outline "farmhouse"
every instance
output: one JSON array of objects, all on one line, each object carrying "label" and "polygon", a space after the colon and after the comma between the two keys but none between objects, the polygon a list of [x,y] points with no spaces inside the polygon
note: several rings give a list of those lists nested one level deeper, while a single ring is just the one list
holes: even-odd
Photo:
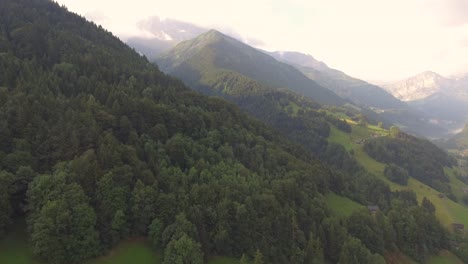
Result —
[{"label": "farmhouse", "polygon": [[452,226],[454,230],[462,230],[460,231],[464,230],[464,224],[458,223],[452,223]]}]

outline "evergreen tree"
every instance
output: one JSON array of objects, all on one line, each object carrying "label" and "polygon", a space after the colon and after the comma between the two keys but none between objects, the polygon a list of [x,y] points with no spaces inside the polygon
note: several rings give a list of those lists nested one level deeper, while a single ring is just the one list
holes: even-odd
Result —
[{"label": "evergreen tree", "polygon": [[182,264],[203,264],[203,255],[200,244],[194,241],[185,234],[183,234],[180,238],[171,240],[165,249],[164,258],[164,264],[171,264],[175,263]]}]

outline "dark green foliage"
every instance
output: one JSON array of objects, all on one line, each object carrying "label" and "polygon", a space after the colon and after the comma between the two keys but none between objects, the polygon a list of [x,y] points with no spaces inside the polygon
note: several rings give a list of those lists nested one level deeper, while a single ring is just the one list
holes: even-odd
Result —
[{"label": "dark green foliage", "polygon": [[386,263],[385,259],[381,255],[373,254],[365,247],[364,247],[359,239],[351,238],[344,242],[343,249],[339,257],[338,264],[382,264]]},{"label": "dark green foliage", "polygon": [[310,234],[308,243],[304,251],[304,263],[309,264],[321,264],[325,262],[323,248],[322,248],[320,240],[318,238],[314,238],[312,233]]},{"label": "dark green foliage", "polygon": [[156,215],[157,211],[157,192],[154,188],[150,186],[145,186],[139,179],[135,185],[132,195],[131,202],[132,206],[130,211],[132,216],[133,222],[133,229],[136,235],[143,235],[147,233],[148,226],[149,226]]},{"label": "dark green foliage", "polygon": [[407,185],[409,177],[407,170],[400,167],[394,164],[390,164],[385,167],[384,171],[384,175],[391,181],[397,183],[401,185]]},{"label": "dark green foliage", "polygon": [[[98,235],[95,229],[96,220],[96,216],[93,209],[88,203],[88,199],[79,185],[73,183],[69,184],[65,183],[66,174],[58,171],[56,175],[38,176],[33,182],[28,194],[29,200],[36,199],[34,200],[40,204],[36,207],[32,208],[32,213],[29,219],[31,234],[31,241],[34,253],[49,263],[77,263],[87,258],[95,256],[98,252]],[[52,189],[45,186],[52,182]]]},{"label": "dark green foliage", "polygon": [[399,200],[395,200],[391,209],[388,213],[389,222],[392,226],[395,233],[395,241],[401,251],[419,261],[423,261],[426,255],[437,252],[442,248],[446,247],[448,242],[446,230],[441,225],[435,218],[433,213],[429,210],[427,204],[422,207],[415,205],[409,205],[409,204]]},{"label": "dark green foliage", "polygon": [[330,116],[326,116],[326,120],[340,130],[347,133],[351,133],[352,131],[352,127],[344,120],[338,119]]},{"label": "dark green foliage", "polygon": [[435,212],[435,207],[425,196],[422,201],[421,207],[427,212],[431,213],[432,214],[436,213]]},{"label": "dark green foliage", "polygon": [[11,201],[11,192],[14,175],[5,171],[0,171],[0,237],[4,234],[6,227],[11,223],[13,212]]},{"label": "dark green foliage", "polygon": [[184,233],[180,238],[172,240],[167,246],[165,250],[164,259],[164,264],[171,264],[175,263],[186,264],[203,264],[203,255],[200,244],[195,242],[189,237]]},{"label": "dark green foliage", "polygon": [[244,254],[242,254],[239,264],[249,264],[249,258]]},{"label": "dark green foliage", "polygon": [[383,255],[385,249],[385,245],[383,231],[384,231],[377,221],[377,220],[367,209],[363,209],[356,212],[351,215],[347,220],[346,226],[348,231],[350,235],[359,239],[371,252],[376,253]]},{"label": "dark green foliage", "polygon": [[149,227],[148,236],[153,245],[156,249],[160,248],[161,244],[163,228],[163,226],[160,220],[156,218],[155,218],[152,222]]},{"label": "dark green foliage", "polygon": [[257,250],[254,257],[253,262],[253,264],[264,264],[263,255],[259,250]]},{"label": "dark green foliage", "polygon": [[[427,140],[420,139],[403,133],[398,131],[391,137],[382,137],[366,141],[364,149],[370,156],[377,160],[388,164],[392,163],[406,170],[410,176],[415,178],[448,195],[452,193],[450,187],[447,183],[448,179],[443,170],[444,166],[452,167],[457,162],[445,152]],[[391,172],[395,171],[392,168]]]}]

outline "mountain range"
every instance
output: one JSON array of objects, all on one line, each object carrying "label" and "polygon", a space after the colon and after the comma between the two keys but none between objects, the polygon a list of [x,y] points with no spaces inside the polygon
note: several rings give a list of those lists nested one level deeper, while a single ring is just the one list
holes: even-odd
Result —
[{"label": "mountain range", "polygon": [[420,74],[392,84],[385,85],[384,88],[398,98],[407,103],[414,108],[424,113],[432,118],[431,122],[440,124],[448,128],[452,131],[460,130],[468,120],[468,76],[453,78],[448,78],[434,72],[427,71]]},{"label": "mountain range", "polygon": [[219,77],[219,71],[227,71],[234,72],[271,88],[286,88],[299,94],[305,95],[321,104],[351,107],[373,120],[380,120],[389,125],[393,123],[408,132],[429,137],[438,137],[447,133],[444,128],[429,122],[427,117],[397,99],[380,87],[368,83],[349,76],[340,71],[328,67],[325,63],[315,60],[312,56],[294,52],[277,52],[269,53],[249,46],[236,39],[214,30],[212,30],[194,39],[182,42],[156,59],[158,66],[164,71],[183,79],[190,87],[196,87],[200,90],[200,85],[212,82]]}]

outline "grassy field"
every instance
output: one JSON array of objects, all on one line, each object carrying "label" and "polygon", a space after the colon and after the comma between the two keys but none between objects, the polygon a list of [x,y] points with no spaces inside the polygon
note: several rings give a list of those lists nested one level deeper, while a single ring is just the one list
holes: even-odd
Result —
[{"label": "grassy field", "polygon": [[[85,264],[158,264],[162,263],[162,253],[154,251],[145,239],[131,239],[121,243],[106,256],[101,257],[85,262]],[[9,233],[4,238],[0,240],[0,264],[46,264],[34,259],[31,249],[28,244],[28,240],[26,232],[26,225],[22,219],[11,228]],[[208,262],[208,264],[238,264],[240,261],[234,258],[222,257],[212,257]]]},{"label": "grassy field", "polygon": [[29,246],[26,231],[26,225],[24,220],[18,220],[11,228],[8,234],[4,238],[0,240],[0,264],[38,264],[40,263],[34,260],[32,252]]},{"label": "grassy field", "polygon": [[426,264],[463,264],[463,262],[449,251],[444,250],[439,253],[439,255],[429,258],[425,263]]},{"label": "grassy field", "polygon": [[407,256],[403,254],[400,252],[395,252],[391,253],[387,252],[384,256],[387,264],[418,264],[418,262],[416,262]]},{"label": "grassy field", "polygon": [[366,207],[358,203],[353,201],[348,198],[337,195],[334,193],[328,193],[325,197],[327,204],[330,208],[334,214],[340,217],[346,217],[350,215],[355,211]]},{"label": "grassy field", "polygon": [[[370,172],[387,183],[393,191],[400,190],[414,190],[420,202],[425,197],[431,201],[436,208],[436,214],[439,220],[445,227],[450,227],[452,223],[462,223],[468,226],[468,208],[460,203],[456,203],[448,199],[443,199],[439,198],[439,192],[427,185],[413,178],[410,178],[407,186],[402,186],[388,180],[383,173],[385,165],[373,159],[365,153],[361,144],[356,144],[357,141],[370,138],[372,133],[376,134],[387,135],[386,131],[376,127],[365,127],[352,125],[352,133],[348,134],[332,127],[329,141],[343,145],[348,151],[352,150],[356,159]],[[445,170],[451,181],[451,184],[456,196],[461,196],[461,187],[467,186],[455,178],[455,177],[450,169]]]},{"label": "grassy field", "polygon": [[162,263],[162,257],[161,253],[155,252],[147,241],[143,239],[132,239],[121,243],[106,256],[97,258],[97,259],[88,262],[85,264],[153,264]]}]

